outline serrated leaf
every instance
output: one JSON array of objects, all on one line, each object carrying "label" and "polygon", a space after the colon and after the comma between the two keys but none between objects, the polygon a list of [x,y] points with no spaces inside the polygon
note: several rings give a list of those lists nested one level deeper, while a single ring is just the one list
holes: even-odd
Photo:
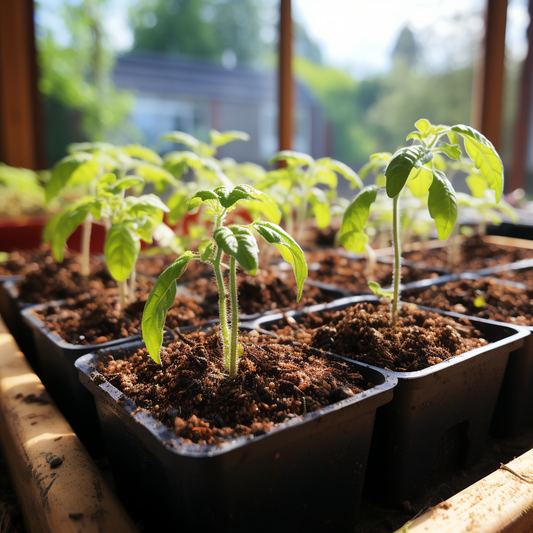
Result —
[{"label": "serrated leaf", "polygon": [[191,212],[198,208],[202,203],[206,201],[210,201],[219,202],[219,197],[214,191],[208,190],[200,190],[202,191],[197,191],[194,195],[189,198],[187,202],[187,211]]},{"label": "serrated leaf", "polygon": [[425,167],[420,167],[412,170],[407,182],[407,186],[414,196],[419,198],[425,196],[428,192],[433,180],[433,175],[432,171]]},{"label": "serrated leaf", "polygon": [[312,166],[315,162],[313,158],[307,154],[289,150],[284,150],[275,154],[269,161],[269,166],[278,161],[285,161],[288,166],[294,166],[299,165]]},{"label": "serrated leaf", "polygon": [[428,206],[429,212],[435,223],[439,239],[444,240],[449,236],[457,219],[458,207],[457,199],[453,187],[445,175],[442,171],[435,170],[433,174],[433,182],[429,190],[428,201]]},{"label": "serrated leaf", "polygon": [[135,176],[126,176],[119,179],[114,183],[113,191],[116,193],[134,186],[144,184],[145,180],[141,177]]},{"label": "serrated leaf", "polygon": [[269,222],[260,220],[256,220],[251,225],[269,244],[274,244],[281,254],[284,260],[288,262],[292,265],[298,290],[297,301],[302,297],[303,286],[308,273],[307,265],[304,253],[296,241],[286,232],[276,224]]},{"label": "serrated leaf", "polygon": [[224,226],[220,227],[213,233],[213,237],[217,245],[228,255],[235,258],[244,270],[254,275],[258,267],[258,254],[259,250],[254,236],[249,230],[241,226]]},{"label": "serrated leaf", "polygon": [[457,133],[463,137],[465,144],[465,148],[469,156],[489,187],[495,192],[497,202],[500,201],[503,189],[504,179],[503,165],[499,156],[490,141],[480,133],[469,126],[462,125],[458,125],[451,128],[453,132]]},{"label": "serrated leaf", "polygon": [[326,228],[329,224],[331,219],[330,210],[330,203],[324,191],[314,186],[310,191],[309,201],[312,207],[313,213],[315,217],[317,226],[320,230]]},{"label": "serrated leaf", "polygon": [[[349,234],[354,233],[361,234],[368,221],[370,213],[370,206],[375,202],[379,188],[375,185],[370,185],[362,189],[352,200],[345,211],[341,225],[340,234],[341,242],[346,242],[351,248],[346,248],[354,251],[362,252],[360,244],[365,240],[364,245],[367,240],[359,235],[350,238]],[[353,250],[354,246],[358,250]]]},{"label": "serrated leaf", "polygon": [[213,242],[209,239],[205,239],[198,247],[201,261],[207,261],[211,255],[213,251]]},{"label": "serrated leaf", "polygon": [[163,162],[162,158],[158,154],[152,150],[144,146],[140,145],[128,145],[121,147],[121,151],[127,155],[133,157],[144,160],[150,163],[161,166]]},{"label": "serrated leaf", "polygon": [[430,122],[426,119],[420,119],[415,123],[415,127],[423,134],[426,134],[429,130],[431,126]]},{"label": "serrated leaf", "polygon": [[444,142],[439,145],[437,149],[441,151],[446,154],[446,155],[452,159],[456,160],[460,160],[461,158],[462,153],[460,149],[459,145],[450,145]]},{"label": "serrated leaf", "polygon": [[176,295],[176,280],[180,278],[187,268],[190,261],[195,255],[191,252],[186,252],[173,262],[158,278],[149,296],[143,311],[142,322],[142,332],[143,340],[151,357],[156,363],[160,363],[159,353],[163,339],[163,330],[168,310],[173,303]]},{"label": "serrated leaf", "polygon": [[108,269],[113,278],[119,282],[127,279],[134,267],[140,250],[140,243],[139,239],[128,225],[124,224],[118,224],[111,226],[107,233],[104,248],[104,255]]},{"label": "serrated leaf", "polygon": [[244,208],[252,212],[257,211],[261,213],[272,222],[278,224],[281,219],[281,213],[275,202],[266,194],[248,185],[240,185],[241,189],[246,189],[253,198],[249,200],[241,200],[240,203]]},{"label": "serrated leaf", "polygon": [[58,195],[61,190],[66,186],[72,176],[73,172],[82,164],[93,159],[92,154],[81,152],[62,158],[52,171],[50,179],[46,185],[45,192],[45,201],[47,204]]},{"label": "serrated leaf", "polygon": [[69,237],[79,225],[81,225],[89,212],[90,206],[90,202],[84,202],[69,208],[61,215],[54,229],[51,240],[53,254],[57,261],[62,262],[63,260],[63,250]]},{"label": "serrated leaf", "polygon": [[422,135],[417,131],[413,131],[415,132],[411,132],[406,138],[406,141],[408,141],[411,139],[415,139],[420,140],[422,139]]},{"label": "serrated leaf", "polygon": [[215,188],[213,192],[217,195],[220,203],[226,210],[232,207],[241,200],[256,200],[255,192],[259,193],[253,187],[246,185],[239,185],[232,188],[222,186]]},{"label": "serrated leaf", "polygon": [[250,139],[249,135],[245,132],[233,130],[222,132],[213,129],[209,131],[209,135],[210,139],[214,146],[219,147],[231,142],[238,140],[247,141]]},{"label": "serrated leaf", "polygon": [[363,184],[361,179],[357,173],[351,168],[347,165],[342,162],[329,158],[323,158],[316,161],[316,165],[323,165],[340,174],[346,179],[350,182],[351,189],[357,186],[363,189]]},{"label": "serrated leaf", "polygon": [[402,190],[413,168],[417,168],[424,165],[432,159],[433,155],[425,146],[413,146],[400,149],[394,155],[389,162],[385,170],[386,182],[386,189],[387,195],[391,198],[395,198]]}]

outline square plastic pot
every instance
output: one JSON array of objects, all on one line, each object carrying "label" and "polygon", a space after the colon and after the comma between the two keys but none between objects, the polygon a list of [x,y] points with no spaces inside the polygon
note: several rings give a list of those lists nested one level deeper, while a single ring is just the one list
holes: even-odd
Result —
[{"label": "square plastic pot", "polygon": [[[515,436],[528,427],[533,426],[533,334],[533,327],[519,326],[531,334],[525,338],[522,346],[511,352],[498,398],[490,430],[491,434],[501,437],[510,437]],[[461,279],[477,279],[490,276],[497,272],[510,269],[510,265],[503,265],[493,268],[480,270],[474,273],[468,273],[445,276],[430,281],[426,280],[406,285],[404,290],[412,292],[421,291],[433,286],[442,286],[449,282]],[[513,271],[533,266],[533,261],[526,260],[512,264]],[[525,289],[525,285],[504,280],[496,279],[499,284]]]},{"label": "square plastic pot", "polygon": [[[209,531],[271,531],[276,528],[285,531],[331,531],[340,528],[353,531],[355,527],[376,409],[391,399],[396,379],[369,367],[351,362],[365,378],[376,384],[374,388],[307,415],[280,424],[266,434],[251,438],[241,437],[221,445],[202,445],[187,444],[145,411],[136,412],[135,404],[104,379],[94,368],[96,354],[88,354],[76,361],[81,381],[94,395],[118,494],[135,518],[161,531],[200,526]],[[142,347],[143,343],[130,343],[123,346],[124,350]],[[118,349],[104,351],[119,359]]]},{"label": "square plastic pot", "polygon": [[99,429],[99,425],[92,395],[80,384],[78,374],[74,364],[77,359],[83,355],[101,348],[113,347],[134,340],[139,340],[142,335],[137,335],[127,338],[118,339],[104,343],[88,345],[75,345],[67,342],[54,332],[50,331],[38,317],[32,314],[33,310],[45,308],[54,305],[61,305],[65,301],[58,301],[26,307],[22,312],[22,319],[31,336],[35,346],[35,354],[38,366],[41,372],[41,378],[47,390],[76,432],[84,444],[93,455],[100,455],[103,450],[103,443]]},{"label": "square plastic pot", "polygon": [[[469,317],[472,323],[490,339],[496,339],[490,344],[454,357],[425,369],[412,372],[396,372],[380,369],[385,374],[398,380],[393,400],[379,409],[377,413],[367,475],[366,490],[370,496],[387,505],[400,505],[421,495],[426,482],[435,471],[472,464],[482,451],[486,439],[510,353],[522,346],[529,332],[519,327]],[[318,313],[327,310],[340,310],[360,302],[379,302],[375,297],[353,297],[325,306],[315,306],[307,311]],[[284,319],[281,315],[256,320],[252,325],[270,330],[274,324],[282,324]],[[458,317],[463,315],[424,308],[447,316]],[[297,321],[303,313],[286,313]]]},{"label": "square plastic pot", "polygon": [[31,306],[31,304],[25,303],[20,300],[16,284],[24,278],[17,276],[7,276],[0,280],[0,312],[5,323],[22,351],[37,374],[40,375],[40,369],[37,358],[35,354],[36,350],[31,331],[25,323],[22,317],[23,310]]}]

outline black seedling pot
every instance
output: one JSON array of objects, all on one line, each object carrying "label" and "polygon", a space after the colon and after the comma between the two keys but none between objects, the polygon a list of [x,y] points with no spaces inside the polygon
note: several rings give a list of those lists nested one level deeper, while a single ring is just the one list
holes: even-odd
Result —
[{"label": "black seedling pot", "polygon": [[38,317],[32,314],[32,310],[39,309],[54,305],[61,305],[65,301],[58,301],[26,307],[22,312],[22,318],[32,337],[36,348],[35,352],[38,366],[41,370],[41,378],[45,387],[89,451],[94,454],[99,455],[103,449],[99,425],[92,395],[80,384],[77,370],[74,365],[76,359],[83,355],[101,348],[113,347],[132,340],[139,340],[141,335],[119,339],[96,345],[74,345],[63,340],[59,335],[50,331]]},{"label": "black seedling pot", "polygon": [[20,300],[16,284],[24,278],[16,276],[4,277],[5,281],[0,282],[0,312],[3,319],[18,345],[37,374],[40,376],[40,368],[37,358],[35,354],[36,350],[31,331],[22,318],[22,311],[33,304],[24,303]]},{"label": "black seedling pot", "polygon": [[[490,431],[493,435],[501,437],[510,437],[515,436],[525,428],[533,426],[533,334],[525,338],[522,346],[511,352],[498,398]],[[475,272],[446,276],[430,281],[426,280],[404,286],[404,291],[413,294],[430,286],[441,286],[449,282],[461,279],[477,279],[490,276],[503,270],[509,270],[509,265],[500,265],[500,266]],[[533,260],[526,260],[512,264],[512,269],[517,270],[533,266]],[[519,288],[526,289],[525,285],[504,280],[495,279],[498,283]],[[519,326],[532,333],[533,327]]]},{"label": "black seedling pot", "polygon": [[533,224],[531,223],[522,222],[518,224],[508,222],[504,222],[498,225],[491,225],[487,227],[487,234],[491,235],[495,235],[529,240],[533,240]]},{"label": "black seedling pot", "polygon": [[[378,409],[365,486],[369,495],[387,505],[399,505],[420,496],[430,475],[442,469],[465,466],[475,461],[484,446],[510,352],[519,348],[529,333],[524,329],[500,323],[470,318],[473,325],[487,336],[487,340],[495,340],[488,345],[454,357],[423,370],[411,372],[396,372],[381,370],[384,374],[398,379],[393,400]],[[341,310],[360,302],[378,302],[376,297],[353,297],[328,305],[309,308],[310,312],[319,313],[325,310]],[[278,315],[256,321],[252,325],[270,330],[275,324],[284,325],[284,316]],[[297,321],[304,313],[286,313]],[[457,318],[461,315],[428,309]]]},{"label": "black seedling pot", "polygon": [[[280,424],[264,435],[238,438],[222,445],[203,445],[187,444],[145,411],[136,411],[136,405],[95,371],[96,354],[88,354],[77,360],[76,366],[80,371],[80,380],[94,395],[118,494],[134,517],[157,531],[170,531],[179,524],[180,528],[196,527],[200,522],[207,531],[260,532],[276,529],[283,531],[354,531],[376,409],[392,398],[395,379],[365,365],[352,363],[365,378],[376,384],[374,388],[307,415]],[[105,350],[116,358],[124,357],[124,352],[145,346],[139,342],[125,344],[121,349]]]}]

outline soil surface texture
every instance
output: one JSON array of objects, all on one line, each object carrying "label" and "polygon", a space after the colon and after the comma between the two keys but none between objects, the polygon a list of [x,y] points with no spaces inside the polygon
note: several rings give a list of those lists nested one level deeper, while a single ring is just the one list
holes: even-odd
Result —
[{"label": "soil surface texture", "polygon": [[523,289],[499,283],[493,278],[484,277],[477,280],[466,279],[449,282],[439,287],[433,286],[422,291],[418,290],[404,291],[403,300],[419,305],[476,316],[481,318],[505,322],[521,326],[533,326],[533,289]]},{"label": "soil surface texture", "polygon": [[[269,312],[278,309],[300,309],[306,306],[330,302],[342,295],[305,283],[301,299],[297,302],[297,289],[295,279],[292,270],[275,271],[259,269],[254,276],[238,270],[237,279],[239,294],[239,304],[240,312],[247,315]],[[199,277],[185,284],[185,288],[193,294],[202,296],[210,307],[216,310],[219,298],[212,268],[207,276]]]},{"label": "soil surface texture", "polygon": [[450,245],[440,248],[428,249],[402,253],[404,259],[415,262],[420,262],[430,267],[446,269],[453,273],[478,270],[499,265],[506,264],[529,258],[533,258],[533,250],[529,249],[504,246],[485,243],[481,235],[475,235],[464,240],[460,248],[457,265],[451,262],[451,249]]},{"label": "soil surface texture", "polygon": [[396,325],[391,327],[390,305],[363,302],[342,310],[307,314],[299,318],[285,317],[285,323],[272,328],[284,339],[291,339],[362,362],[386,369],[401,372],[417,371],[439,363],[454,356],[488,344],[488,339],[465,318],[457,320],[431,312],[425,311],[412,304],[403,305]]},{"label": "soil surface texture", "polygon": [[528,269],[507,270],[491,275],[499,279],[507,280],[519,283],[523,283],[529,287],[533,287],[533,268],[526,268]]},{"label": "soil surface texture", "polygon": [[[46,327],[57,334],[67,342],[78,345],[99,344],[117,339],[133,336],[141,333],[142,313],[149,294],[149,289],[137,291],[137,301],[127,307],[124,312],[120,312],[118,289],[107,289],[103,291],[94,290],[67,301],[63,306],[54,305],[32,311],[34,315],[41,319]],[[215,318],[215,315],[204,308],[193,298],[179,295],[167,313],[166,326],[173,329],[179,327],[204,324],[208,319]]]},{"label": "soil surface texture", "polygon": [[[376,263],[374,273],[367,272],[367,259],[354,260],[344,257],[332,248],[331,250],[318,250],[306,253],[309,269],[309,277],[314,280],[337,287],[354,294],[373,294],[366,283],[371,280],[378,282],[383,288],[392,285],[392,278],[393,268],[392,264]],[[439,274],[426,269],[402,266],[402,284],[438,276]]]},{"label": "soil surface texture", "polygon": [[154,363],[144,349],[139,349],[133,354],[117,360],[110,355],[100,355],[96,369],[139,407],[148,410],[152,415],[171,429],[187,443],[216,444],[243,435],[261,435],[280,423],[352,396],[373,386],[348,364],[328,358],[306,348],[254,331],[241,335],[239,341],[245,350],[238,364],[238,376],[230,380],[224,366],[220,334],[214,330],[208,333],[197,332],[184,335],[161,350],[161,365]]}]

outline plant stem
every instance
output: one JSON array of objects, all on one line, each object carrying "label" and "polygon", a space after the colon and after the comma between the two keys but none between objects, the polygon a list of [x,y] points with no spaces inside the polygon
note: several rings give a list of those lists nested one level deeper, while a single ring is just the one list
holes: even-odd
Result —
[{"label": "plant stem", "polygon": [[127,293],[127,282],[128,281],[125,280],[118,282],[119,290],[119,305],[121,312],[125,309],[127,305],[127,301],[126,297]]},{"label": "plant stem", "polygon": [[366,274],[369,279],[374,279],[374,274],[376,263],[376,255],[374,250],[367,241],[365,247],[367,254],[367,259]]},{"label": "plant stem", "polygon": [[306,190],[302,197],[301,202],[297,209],[297,242],[301,242],[302,240],[305,223],[306,216],[308,208],[308,200],[309,192]]},{"label": "plant stem", "polygon": [[453,227],[450,234],[450,260],[452,265],[458,265],[460,261],[461,250],[461,240],[459,230],[459,225],[457,222]]},{"label": "plant stem", "polygon": [[231,317],[231,328],[230,349],[229,372],[230,379],[236,376],[237,372],[238,354],[237,356],[238,338],[239,316],[237,289],[236,262],[234,257],[231,257],[230,262],[230,295]]},{"label": "plant stem", "polygon": [[[228,329],[227,316],[227,293],[224,278],[221,267],[222,251],[221,247],[216,247],[215,257],[212,261],[219,295],[219,310],[220,324],[223,342],[225,368],[229,370],[230,348],[230,337]],[[215,223],[215,230],[221,226],[223,218],[223,214],[217,215]]]},{"label": "plant stem", "polygon": [[81,272],[84,277],[89,277],[90,273],[90,246],[92,227],[93,216],[89,213],[86,217],[83,223],[82,229]]},{"label": "plant stem", "polygon": [[400,232],[399,207],[399,193],[393,200],[393,233],[394,261],[393,284],[392,320],[392,326],[394,327],[397,321],[398,315],[399,291],[401,275],[401,255]]}]

